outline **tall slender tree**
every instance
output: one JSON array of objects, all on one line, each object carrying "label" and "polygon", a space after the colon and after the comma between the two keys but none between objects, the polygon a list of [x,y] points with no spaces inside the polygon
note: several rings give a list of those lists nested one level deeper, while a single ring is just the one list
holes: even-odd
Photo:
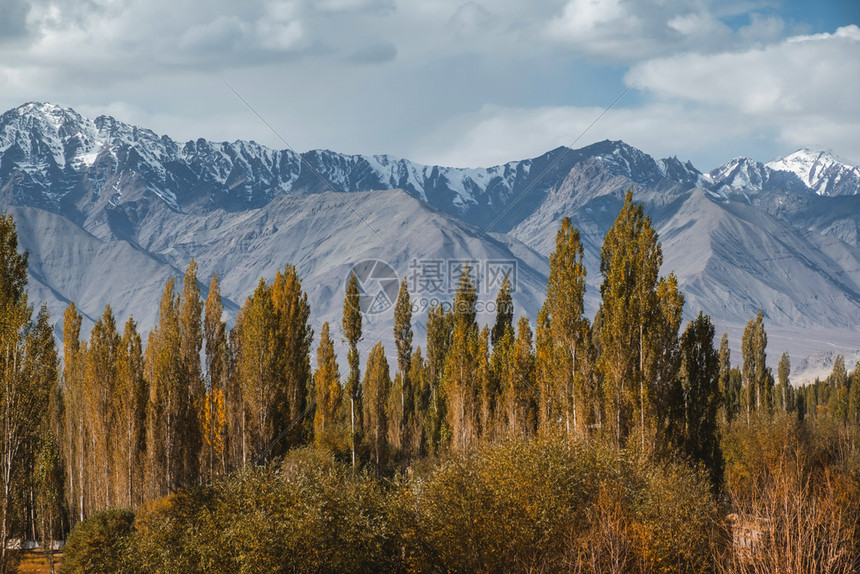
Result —
[{"label": "tall slender tree", "polygon": [[784,413],[790,412],[794,410],[794,399],[790,379],[790,371],[791,369],[789,352],[784,352],[781,357],[777,369],[778,381],[776,391],[776,397],[781,411]]},{"label": "tall slender tree", "polygon": [[645,446],[646,426],[650,418],[657,384],[655,368],[659,361],[671,358],[671,350],[676,344],[676,338],[666,336],[671,330],[672,317],[680,317],[677,304],[683,300],[672,292],[671,277],[665,288],[665,305],[661,304],[658,275],[662,260],[662,251],[649,217],[644,214],[644,206],[632,202],[632,192],[627,192],[622,209],[606,236],[601,251],[601,272],[603,276],[601,287],[602,302],[598,314],[600,322],[599,342],[601,349],[601,366],[606,386],[606,396],[613,414],[612,418],[616,439],[620,443],[625,441],[634,425],[640,426],[641,442]]},{"label": "tall slender tree", "polygon": [[85,516],[84,499],[86,490],[84,482],[86,432],[82,390],[83,380],[84,349],[81,344],[80,337],[82,318],[74,303],[71,301],[64,314],[63,337],[63,367],[62,386],[64,410],[64,453],[66,461],[66,475],[68,482],[67,494],[72,522],[83,520]]},{"label": "tall slender tree", "polygon": [[502,395],[505,408],[508,433],[514,436],[529,436],[535,431],[537,422],[537,397],[535,393],[534,374],[534,360],[533,337],[528,318],[524,316],[518,320],[516,338],[511,346],[506,367],[503,371],[504,375],[502,381]]},{"label": "tall slender tree", "polygon": [[158,324],[149,334],[144,357],[146,378],[149,383],[149,396],[147,410],[147,483],[150,497],[158,497],[174,492],[182,483],[181,469],[182,465],[181,441],[182,419],[187,413],[187,385],[184,385],[182,364],[180,352],[181,336],[178,313],[180,301],[174,290],[175,280],[171,277],[166,284],[159,307]]},{"label": "tall slender tree", "polygon": [[719,386],[719,354],[713,347],[714,329],[709,317],[700,312],[697,318],[687,325],[680,342],[680,373],[676,380],[680,390],[681,416],[674,419],[669,440],[675,443],[684,454],[702,463],[709,469],[715,489],[721,484],[723,463],[717,420],[719,408],[722,401]]},{"label": "tall slender tree", "polygon": [[386,404],[390,391],[391,384],[388,364],[382,344],[378,342],[372,349],[369,356],[363,383],[364,393],[363,407],[364,411],[363,416],[365,427],[366,435],[370,445],[371,456],[374,462],[377,473],[379,473],[384,463],[387,452],[387,429]]},{"label": "tall slender tree", "polygon": [[84,393],[84,412],[89,429],[88,436],[90,440],[87,445],[89,470],[93,473],[94,479],[91,484],[96,504],[99,509],[108,508],[117,504],[116,495],[117,485],[113,454],[117,449],[117,439],[125,429],[117,424],[117,406],[115,402],[118,384],[118,358],[121,341],[111,307],[107,305],[102,316],[95,324],[91,333],[89,348],[85,362]]},{"label": "tall slender tree", "polygon": [[860,424],[860,362],[856,362],[851,379],[849,391],[848,408],[848,421],[856,425]]},{"label": "tall slender tree", "polygon": [[431,452],[435,452],[443,441],[443,435],[447,435],[449,431],[447,427],[447,406],[443,381],[446,358],[452,342],[454,326],[453,313],[447,311],[440,305],[434,305],[428,310],[427,321],[427,354],[425,376],[425,382],[428,400],[425,418],[425,435],[426,449]]},{"label": "tall slender tree", "polygon": [[731,351],[729,345],[727,333],[724,332],[721,337],[718,357],[719,363],[719,380],[720,388],[723,399],[722,404],[723,422],[730,424],[737,412],[737,403],[730,383],[731,359]]},{"label": "tall slender tree", "polygon": [[550,256],[550,271],[547,289],[547,295],[538,324],[538,343],[542,348],[537,351],[541,364],[540,370],[548,370],[541,377],[543,399],[540,406],[540,423],[543,428],[563,419],[567,435],[583,426],[585,407],[583,403],[585,378],[579,366],[582,345],[587,336],[588,324],[583,315],[586,271],[583,261],[583,248],[578,230],[574,228],[569,218],[565,217],[556,236],[555,250]]},{"label": "tall slender tree", "polygon": [[262,278],[253,294],[248,299],[243,307],[237,323],[238,339],[237,373],[241,386],[241,394],[243,407],[242,420],[242,465],[247,464],[259,456],[274,433],[273,422],[276,396],[277,376],[274,351],[276,343],[275,338],[276,325],[270,290]]},{"label": "tall slender tree", "polygon": [[306,294],[302,289],[301,281],[294,266],[288,264],[282,272],[277,273],[271,287],[272,301],[276,319],[276,342],[278,346],[275,351],[276,366],[278,380],[276,400],[280,406],[275,420],[276,428],[286,433],[280,443],[274,446],[273,454],[281,453],[291,447],[304,444],[313,430],[313,415],[307,418],[300,424],[302,416],[314,406],[308,404],[308,396],[313,397],[310,357],[313,335],[309,322],[310,310]]},{"label": "tall slender tree", "polygon": [[742,340],[742,353],[743,359],[742,372],[747,421],[749,424],[751,411],[770,411],[770,402],[771,396],[766,358],[767,337],[763,323],[763,312],[759,311],[754,319],[749,320],[745,328]]},{"label": "tall slender tree", "polygon": [[471,277],[471,268],[467,265],[464,269],[458,284],[453,304],[453,328],[451,344],[445,358],[442,392],[445,398],[447,419],[451,435],[451,446],[457,450],[465,450],[477,436],[477,431],[479,388],[476,384],[475,376],[477,364],[475,360],[478,353],[478,330],[475,318],[477,297],[476,286]]},{"label": "tall slender tree", "polygon": [[357,276],[353,273],[350,278],[345,294],[342,323],[342,332],[348,344],[348,352],[347,359],[349,367],[349,372],[344,390],[349,400],[350,441],[352,466],[355,467],[356,461],[356,443],[358,439],[358,431],[361,427],[362,404],[361,406],[362,392],[360,373],[360,359],[357,344],[361,340],[362,330],[362,316],[360,306],[360,295]]},{"label": "tall slender tree", "polygon": [[506,274],[495,300],[496,319],[491,334],[491,341],[494,346],[504,335],[506,328],[513,327],[513,319],[514,307],[511,294],[510,275]]},{"label": "tall slender tree", "polygon": [[317,352],[317,368],[314,374],[314,383],[316,394],[316,408],[314,420],[314,442],[318,447],[330,448],[336,451],[348,445],[344,443],[340,417],[342,410],[342,391],[339,370],[334,349],[334,343],[330,335],[329,325],[327,321],[322,327],[320,342]]},{"label": "tall slender tree", "polygon": [[0,216],[0,318],[0,424],[0,486],[2,493],[0,504],[0,572],[6,572],[8,555],[7,546],[13,501],[16,495],[15,478],[22,464],[27,443],[32,440],[33,421],[41,421],[41,416],[48,408],[54,381],[45,382],[46,368],[56,368],[56,358],[52,335],[45,341],[43,335],[51,329],[44,306],[34,327],[31,322],[32,310],[28,303],[26,288],[28,254],[18,252],[18,239],[14,221],[10,215],[4,214]]},{"label": "tall slender tree", "polygon": [[205,390],[201,360],[201,352],[203,344],[203,308],[197,276],[197,263],[193,258],[187,267],[183,280],[183,290],[178,310],[179,316],[181,376],[182,380],[183,410],[181,414],[180,431],[182,439],[180,454],[180,481],[187,484],[198,482],[202,463],[201,456],[203,438],[201,417],[205,398]]},{"label": "tall slender tree", "polygon": [[119,477],[116,497],[118,505],[126,507],[136,507],[142,500],[143,492],[138,488],[144,479],[142,464],[145,453],[145,424],[147,391],[143,371],[143,355],[142,342],[134,320],[130,317],[126,322],[117,353],[116,393],[113,399],[116,423],[117,443],[114,466]]},{"label": "tall slender tree", "polygon": [[[223,320],[223,307],[220,291],[220,282],[217,275],[212,275],[204,308],[203,330],[205,345],[206,371],[206,393],[202,420],[204,421],[204,467],[210,477],[217,473],[227,472],[227,434],[228,428],[226,407],[229,370],[229,353],[225,322]],[[237,397],[230,397],[230,400],[237,400]]]},{"label": "tall slender tree", "polygon": [[397,352],[397,360],[398,372],[395,377],[393,393],[389,406],[389,422],[392,445],[407,457],[411,454],[409,447],[411,443],[409,433],[413,426],[411,422],[414,416],[414,404],[413,400],[412,383],[409,377],[412,348],[413,333],[411,324],[412,318],[412,307],[406,279],[404,279],[400,287],[394,313],[394,336]]}]

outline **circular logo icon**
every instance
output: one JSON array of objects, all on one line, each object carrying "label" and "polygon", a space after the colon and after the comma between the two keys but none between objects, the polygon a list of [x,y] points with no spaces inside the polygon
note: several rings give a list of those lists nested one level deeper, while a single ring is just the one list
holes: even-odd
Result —
[{"label": "circular logo icon", "polygon": [[371,259],[360,262],[354,265],[347,276],[345,282],[345,288],[349,285],[350,277],[354,274],[357,278],[360,295],[360,306],[361,312],[367,315],[372,315],[382,313],[394,306],[399,292],[399,282],[396,272],[386,263],[379,260]]}]

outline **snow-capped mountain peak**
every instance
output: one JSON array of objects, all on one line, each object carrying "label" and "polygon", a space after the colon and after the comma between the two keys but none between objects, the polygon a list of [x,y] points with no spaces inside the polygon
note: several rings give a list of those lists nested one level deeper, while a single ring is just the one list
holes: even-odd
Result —
[{"label": "snow-capped mountain peak", "polygon": [[736,157],[719,167],[711,171],[707,176],[706,180],[718,191],[723,193],[733,191],[747,193],[761,190],[768,178],[768,170],[763,164],[745,157]]},{"label": "snow-capped mountain peak", "polygon": [[[607,174],[624,177],[639,185],[678,184],[692,188],[702,175],[691,165],[674,158],[657,161],[649,155],[621,141],[602,141],[580,149],[557,148],[537,157],[489,167],[465,168],[426,165],[387,155],[346,155],[327,150],[314,150],[298,154],[290,150],[275,150],[250,141],[215,142],[199,139],[182,143],[104,115],[90,121],[71,109],[47,103],[27,103],[0,116],[0,181],[15,180],[12,203],[40,207],[60,213],[67,209],[90,212],[85,202],[102,203],[117,194],[140,198],[153,193],[172,210],[179,211],[224,207],[235,210],[261,206],[283,193],[348,192],[401,188],[412,196],[443,211],[479,225],[513,225],[577,165],[592,162]],[[508,207],[526,189],[530,195],[510,213]],[[495,221],[501,213],[509,219],[503,222]]]},{"label": "snow-capped mountain peak", "polygon": [[794,153],[767,163],[767,167],[775,171],[783,171],[794,173],[812,190],[819,195],[854,195],[860,192],[860,168],[850,165],[831,151],[825,149],[803,148]]}]

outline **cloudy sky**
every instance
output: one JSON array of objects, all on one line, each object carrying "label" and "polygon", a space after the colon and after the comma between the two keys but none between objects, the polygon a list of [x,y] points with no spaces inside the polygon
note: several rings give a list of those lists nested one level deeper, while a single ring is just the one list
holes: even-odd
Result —
[{"label": "cloudy sky", "polygon": [[[217,140],[252,139],[281,149],[285,144],[241,101],[234,90],[296,151],[325,148],[351,153],[386,153],[428,163],[463,166],[489,165],[536,155],[562,144],[578,147],[603,139],[621,139],[656,156],[676,155],[706,171],[739,154],[766,161],[804,146],[825,147],[860,165],[860,3],[855,0],[792,1],[784,0],[315,0],[0,0],[0,106],[3,110],[34,100],[68,105],[89,116],[106,113],[181,140],[202,137]],[[616,105],[586,132],[589,125],[622,94]]]}]

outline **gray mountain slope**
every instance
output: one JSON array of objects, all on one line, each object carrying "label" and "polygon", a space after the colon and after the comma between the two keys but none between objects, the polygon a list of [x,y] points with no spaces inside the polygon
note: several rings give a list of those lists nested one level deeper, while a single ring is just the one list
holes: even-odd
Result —
[{"label": "gray mountain slope", "polygon": [[744,324],[760,309],[764,311],[775,357],[785,349],[797,355],[832,349],[834,344],[844,351],[860,348],[860,335],[855,327],[860,319],[860,248],[836,237],[813,230],[799,230],[789,222],[743,200],[723,199],[704,189],[684,190],[676,185],[659,190],[645,189],[623,177],[601,177],[584,166],[579,174],[574,169],[563,184],[548,194],[547,201],[510,233],[546,256],[554,249],[554,241],[545,230],[557,228],[563,215],[569,215],[581,232],[588,274],[587,308],[590,313],[597,311],[600,279],[599,269],[600,246],[622,203],[625,190],[633,188],[635,200],[643,202],[660,235],[664,255],[663,274],[674,272],[686,297],[685,316],[690,320],[700,309],[711,315],[719,330],[729,332],[733,348],[738,352]]},{"label": "gray mountain slope", "polygon": [[105,241],[95,237],[61,216],[37,208],[11,207],[6,210],[13,216],[18,232],[20,248],[29,251],[28,284],[31,304],[37,307],[45,301],[54,321],[57,334],[61,335],[63,314],[69,302],[73,300],[86,320],[83,329],[86,334],[94,322],[100,318],[106,305],[110,304],[118,321],[123,321],[132,314],[141,327],[148,329],[155,323],[160,295],[167,280],[179,273],[169,265],[123,241]]},{"label": "gray mountain slope", "polygon": [[[416,286],[422,262],[441,262],[446,273],[448,261],[476,260],[480,269],[487,261],[515,263],[518,286],[513,298],[518,312],[535,318],[545,290],[548,267],[547,260],[513,238],[481,235],[479,230],[435,209],[396,189],[348,194],[282,195],[260,208],[241,211],[216,210],[206,215],[182,214],[169,210],[144,217],[133,240],[144,251],[156,254],[176,269],[183,269],[193,256],[198,261],[200,281],[204,283],[213,272],[220,275],[222,294],[241,305],[262,277],[269,281],[289,262],[297,267],[312,308],[312,319],[316,333],[324,321],[330,321],[337,332],[340,326],[345,283],[354,264],[375,258],[391,266],[400,280],[412,276]],[[368,350],[376,340],[383,340],[389,353],[393,353],[393,308],[367,317],[364,332]],[[416,343],[424,339],[424,322],[428,306],[434,301],[451,301],[454,283],[448,278],[443,292],[412,291],[416,310]],[[493,301],[498,287],[480,285],[479,302]],[[490,322],[495,317],[491,311],[479,314],[480,321]]]}]

